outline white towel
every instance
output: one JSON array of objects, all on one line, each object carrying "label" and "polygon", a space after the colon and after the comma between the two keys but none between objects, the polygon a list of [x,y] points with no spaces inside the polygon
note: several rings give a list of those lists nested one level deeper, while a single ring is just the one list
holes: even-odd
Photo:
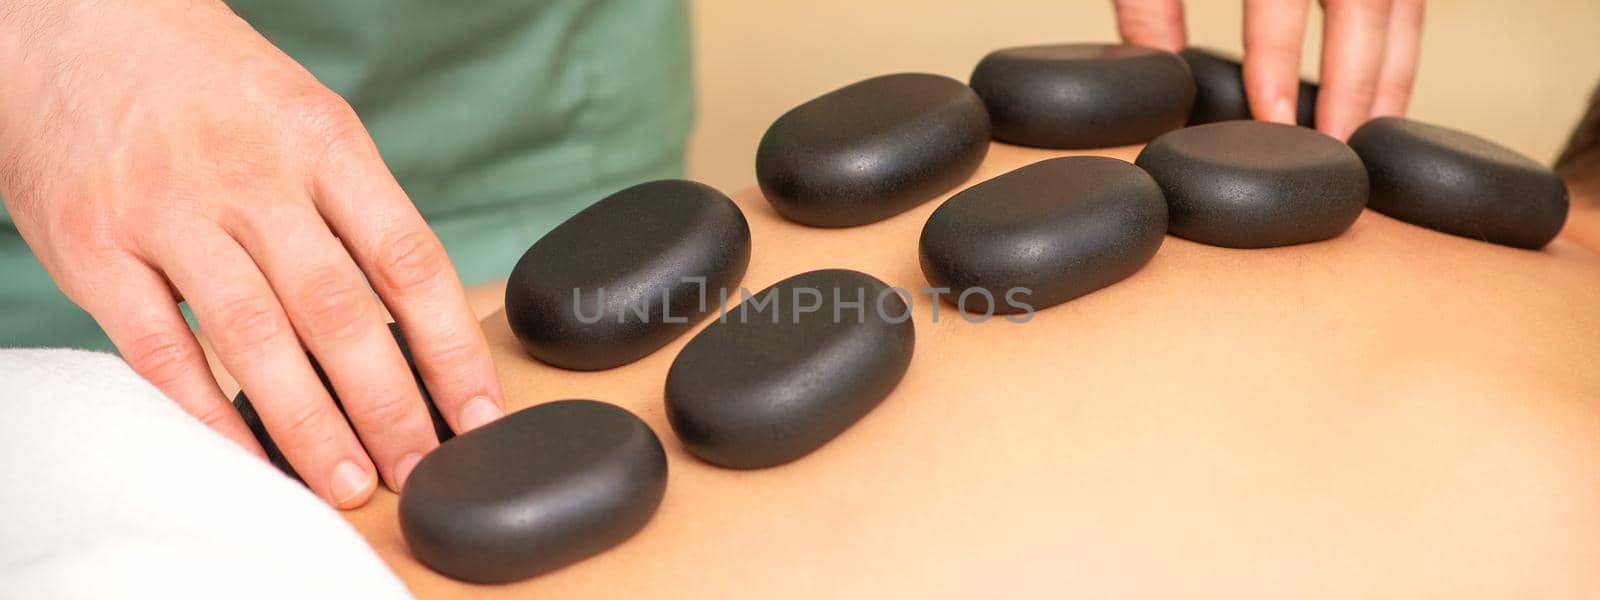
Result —
[{"label": "white towel", "polygon": [[409,597],[404,587],[352,528],[330,507],[301,486],[199,423],[113,355],[69,350],[0,350],[0,598],[182,597],[315,597],[372,598]]}]

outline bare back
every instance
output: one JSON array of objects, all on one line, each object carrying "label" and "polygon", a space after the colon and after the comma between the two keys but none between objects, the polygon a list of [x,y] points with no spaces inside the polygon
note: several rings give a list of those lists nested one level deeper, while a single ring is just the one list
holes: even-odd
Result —
[{"label": "bare back", "polygon": [[[597,557],[526,582],[491,589],[448,580],[413,562],[399,535],[392,493],[346,515],[420,596],[541,594],[556,597],[1072,596],[1097,597],[1569,597],[1600,588],[1600,260],[1564,238],[1541,253],[1509,249],[1424,230],[1367,210],[1350,231],[1328,242],[1266,250],[1212,248],[1169,236],[1151,264],[1124,282],[1036,314],[1030,322],[967,322],[922,294],[914,297],[918,347],[908,376],[880,407],[823,449],[792,464],[762,471],[727,471],[697,461],[674,439],[661,407],[665,372],[687,336],[635,364],[604,372],[561,372],[524,356],[499,313],[484,321],[512,409],[573,396],[610,401],[634,411],[653,427],[668,449],[671,482],[661,511],[637,537]],[[752,225],[753,259],[743,285],[754,291],[797,272],[826,267],[853,267],[912,291],[927,285],[917,265],[917,235],[938,200],[875,225],[842,230],[812,229],[783,221],[752,189],[735,197]],[[996,145],[972,183],[1059,153]],[[1104,152],[1131,161],[1137,147]]]}]

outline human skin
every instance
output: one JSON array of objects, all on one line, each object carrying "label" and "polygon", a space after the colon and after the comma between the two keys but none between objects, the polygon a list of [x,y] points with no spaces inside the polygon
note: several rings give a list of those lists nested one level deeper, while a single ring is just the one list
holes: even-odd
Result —
[{"label": "human skin", "polygon": [[[410,558],[397,526],[395,496],[385,492],[347,517],[419,597],[493,596],[718,598],[855,597],[1436,597],[1463,598],[1577,597],[1600,585],[1600,359],[1600,256],[1564,238],[1534,253],[1428,231],[1367,210],[1349,231],[1331,241],[1258,251],[1211,247],[1168,236],[1152,262],[1127,280],[1036,314],[1029,323],[966,323],[944,304],[934,324],[927,295],[915,295],[916,353],[906,378],[878,408],[822,449],[788,465],[753,472],[716,468],[689,456],[666,423],[662,399],[666,371],[691,334],[634,364],[601,372],[568,372],[543,365],[524,355],[499,313],[483,322],[512,409],[570,397],[621,404],[649,423],[668,449],[670,478],[665,500],[651,523],[632,539],[588,560],[518,584],[468,585],[431,572]],[[750,222],[754,251],[743,286],[755,291],[795,273],[826,267],[856,268],[913,291],[927,285],[917,262],[917,235],[940,199],[880,223],[848,229],[812,229],[782,220],[753,189],[733,196]],[[996,144],[971,184],[1060,153]],[[1132,161],[1137,147],[1097,152]]]},{"label": "human skin", "polygon": [[[277,443],[314,492],[341,508],[359,505],[371,497],[380,475],[394,490],[437,440],[409,370],[384,322],[384,305],[397,317],[439,409],[458,432],[499,417],[502,396],[488,349],[443,248],[390,174],[352,108],[216,0],[17,0],[0,4],[0,192],[19,231],[63,293],[93,316],[132,367],[198,419],[260,456],[261,450],[210,374],[200,345],[176,306],[186,300],[224,365],[243,384]],[[349,413],[352,430],[313,371],[301,344],[318,357]]]},{"label": "human skin", "polygon": [[[1425,0],[1321,0],[1324,28],[1315,126],[1320,130],[1343,141],[1370,117],[1405,115],[1417,69]],[[1243,80],[1252,115],[1255,119],[1295,124],[1301,52],[1310,0],[1244,0]],[[1182,0],[1114,0],[1119,31],[1126,42],[1177,52],[1187,45]]]}]

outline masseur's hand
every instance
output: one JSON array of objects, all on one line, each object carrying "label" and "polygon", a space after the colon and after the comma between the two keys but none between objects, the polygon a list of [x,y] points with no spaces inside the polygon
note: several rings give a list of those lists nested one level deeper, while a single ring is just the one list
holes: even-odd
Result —
[{"label": "masseur's hand", "polygon": [[[1317,129],[1343,140],[1368,119],[1379,116],[1403,116],[1406,110],[1417,66],[1424,0],[1322,0],[1324,23],[1319,92],[1315,120]],[[1301,49],[1310,0],[1246,0],[1244,12],[1244,83],[1252,114],[1258,119],[1294,124]],[[1186,47],[1186,37],[1181,0],[1114,0],[1120,32],[1126,42],[1176,51]]]},{"label": "masseur's hand", "polygon": [[[443,249],[397,184],[350,107],[216,0],[14,0],[0,4],[0,189],[18,228],[63,292],[97,319],[132,367],[208,425],[259,454],[261,450],[211,377],[199,345],[179,313],[177,300],[187,300],[224,365],[248,392],[270,433],[312,490],[342,508],[361,505],[373,494],[379,474],[396,489],[422,455],[437,445],[426,409],[363,274],[397,318],[440,410],[458,432],[485,423],[501,414],[500,390],[490,355]],[[353,433],[306,359],[302,344],[317,356],[349,412]]]}]

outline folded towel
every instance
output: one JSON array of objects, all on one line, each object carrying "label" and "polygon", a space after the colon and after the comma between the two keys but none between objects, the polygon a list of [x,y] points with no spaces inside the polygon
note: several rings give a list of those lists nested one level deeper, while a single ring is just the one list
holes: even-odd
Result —
[{"label": "folded towel", "polygon": [[371,598],[408,597],[408,592],[357,533],[328,505],[266,463],[206,428],[112,355],[72,350],[0,350],[0,596],[21,598],[158,596],[165,597],[326,597]]}]

